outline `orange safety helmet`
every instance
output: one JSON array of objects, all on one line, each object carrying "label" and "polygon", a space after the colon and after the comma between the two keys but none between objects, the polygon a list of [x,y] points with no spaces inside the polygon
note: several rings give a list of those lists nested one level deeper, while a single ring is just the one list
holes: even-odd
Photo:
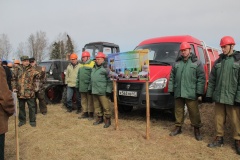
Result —
[{"label": "orange safety helmet", "polygon": [[84,51],[83,53],[82,51],[82,58],[85,57],[90,57],[90,53],[88,51]]},{"label": "orange safety helmet", "polygon": [[70,56],[70,60],[74,59],[78,59],[78,57],[76,53],[72,53]]},{"label": "orange safety helmet", "polygon": [[12,66],[14,65],[10,62],[6,65],[10,68],[14,67]]},{"label": "orange safety helmet", "polygon": [[20,64],[20,61],[18,60],[14,60],[14,64]]},{"label": "orange safety helmet", "polygon": [[221,39],[220,44],[221,48],[222,47],[226,45],[235,45],[235,43],[234,39],[230,36],[225,36]]},{"label": "orange safety helmet", "polygon": [[102,52],[98,52],[96,56],[96,58],[106,58],[105,54]]},{"label": "orange safety helmet", "polygon": [[180,46],[180,50],[191,49],[191,47],[189,43],[187,42],[182,42]]}]

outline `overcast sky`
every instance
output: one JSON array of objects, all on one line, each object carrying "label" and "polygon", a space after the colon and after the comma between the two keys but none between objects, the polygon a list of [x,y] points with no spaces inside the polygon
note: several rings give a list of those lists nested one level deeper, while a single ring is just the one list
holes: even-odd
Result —
[{"label": "overcast sky", "polygon": [[206,42],[209,46],[219,47],[220,38],[226,35],[233,36],[237,44],[235,48],[240,50],[240,0],[229,0],[227,1],[221,0],[147,0],[57,0],[0,0],[0,34],[7,34],[15,52],[20,42],[26,42],[30,34],[40,31],[46,32],[49,44],[56,39],[60,33],[67,32],[75,42],[79,51],[87,43],[94,41],[104,41],[116,43],[120,46],[121,51],[128,51],[133,49],[143,40],[150,38],[169,35],[191,35]]}]

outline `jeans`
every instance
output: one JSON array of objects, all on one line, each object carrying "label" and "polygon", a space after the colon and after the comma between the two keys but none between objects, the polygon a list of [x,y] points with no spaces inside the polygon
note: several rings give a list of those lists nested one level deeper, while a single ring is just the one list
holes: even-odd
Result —
[{"label": "jeans", "polygon": [[77,109],[80,109],[81,107],[81,99],[80,94],[78,88],[72,87],[67,86],[67,108],[71,110],[72,110],[72,101],[74,93],[76,94],[76,99]]}]

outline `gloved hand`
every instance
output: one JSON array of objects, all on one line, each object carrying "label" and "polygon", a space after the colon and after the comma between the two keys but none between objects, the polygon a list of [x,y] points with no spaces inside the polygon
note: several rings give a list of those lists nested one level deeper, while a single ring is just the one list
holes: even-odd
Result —
[{"label": "gloved hand", "polygon": [[234,102],[234,105],[240,107],[240,102]]},{"label": "gloved hand", "polygon": [[91,96],[92,93],[92,90],[88,90],[88,92]]},{"label": "gloved hand", "polygon": [[196,96],[198,97],[202,97],[202,94],[198,94],[197,92]]},{"label": "gloved hand", "polygon": [[205,102],[209,103],[213,103],[212,97],[205,97]]},{"label": "gloved hand", "polygon": [[106,92],[106,97],[110,98],[112,94],[108,92]]},{"label": "gloved hand", "polygon": [[174,92],[169,92],[171,96],[174,96]]}]

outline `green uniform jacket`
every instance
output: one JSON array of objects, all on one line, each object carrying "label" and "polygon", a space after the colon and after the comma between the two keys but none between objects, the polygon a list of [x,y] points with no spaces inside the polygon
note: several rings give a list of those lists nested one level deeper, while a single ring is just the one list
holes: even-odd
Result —
[{"label": "green uniform jacket", "polygon": [[233,105],[234,101],[239,103],[240,101],[240,52],[238,51],[234,51],[234,53],[229,56],[225,56],[224,54],[220,54],[213,67],[210,75],[207,92],[207,97],[212,97],[213,101],[224,104]]},{"label": "green uniform jacket", "polygon": [[21,63],[19,66],[15,67],[13,72],[14,72],[12,79],[12,88],[18,90],[17,94],[18,98],[28,99],[31,98],[35,98],[35,90],[34,79],[37,78],[41,78],[43,74],[43,73],[38,71],[33,67],[30,65],[29,65],[26,67],[24,67]]},{"label": "green uniform jacket", "polygon": [[174,92],[174,97],[176,98],[180,97],[188,99],[196,100],[197,96],[197,94],[201,94],[200,95],[204,94],[204,89],[206,80],[203,66],[196,56],[191,54],[187,61],[185,62],[184,62],[182,57],[178,58],[175,64],[172,69],[170,77],[170,79],[168,87],[168,92]]},{"label": "green uniform jacket", "polygon": [[92,69],[95,63],[89,59],[89,60],[84,63],[85,62],[80,63],[80,66],[78,72],[76,83],[76,88],[79,88],[79,91],[82,92],[88,92],[88,89],[90,82]]},{"label": "green uniform jacket", "polygon": [[111,93],[112,91],[112,82],[109,77],[108,74],[109,73],[107,69],[102,66],[104,65],[99,66],[95,65],[92,70],[91,75],[91,82],[89,86],[89,90],[92,90],[92,94],[101,95],[106,95],[106,92]]},{"label": "green uniform jacket", "polygon": [[70,87],[76,87],[76,82],[79,66],[80,68],[80,64],[78,63],[74,66],[70,63],[67,68],[66,73],[66,84]]}]

